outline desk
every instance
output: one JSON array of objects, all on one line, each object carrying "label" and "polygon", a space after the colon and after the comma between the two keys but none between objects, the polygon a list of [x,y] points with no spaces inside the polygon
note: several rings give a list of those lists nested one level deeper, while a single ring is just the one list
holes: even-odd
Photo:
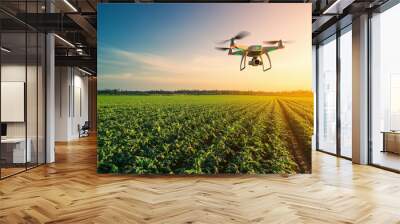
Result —
[{"label": "desk", "polygon": [[382,152],[390,152],[400,154],[400,132],[398,131],[384,131],[383,134],[383,148]]},{"label": "desk", "polygon": [[2,159],[6,159],[6,163],[12,163],[17,164],[22,163],[31,162],[31,145],[32,143],[30,138],[27,139],[27,143],[28,143],[26,148],[27,150],[25,152],[25,138],[4,138],[6,139],[1,139],[2,151]]}]

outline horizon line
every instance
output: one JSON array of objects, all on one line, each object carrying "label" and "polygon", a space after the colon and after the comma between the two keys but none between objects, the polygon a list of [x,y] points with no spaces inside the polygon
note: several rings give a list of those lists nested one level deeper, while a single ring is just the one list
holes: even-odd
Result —
[{"label": "horizon line", "polygon": [[96,91],[111,91],[130,92],[146,92],[159,91],[170,92],[189,91],[226,91],[245,92],[269,92],[273,93],[286,92],[315,92],[311,89],[306,89],[308,90],[303,89],[289,90],[274,90],[276,91],[270,90],[272,91],[266,90],[245,90],[225,89],[181,89],[171,90],[159,89],[139,90],[115,89],[117,88],[111,89],[99,89]]}]

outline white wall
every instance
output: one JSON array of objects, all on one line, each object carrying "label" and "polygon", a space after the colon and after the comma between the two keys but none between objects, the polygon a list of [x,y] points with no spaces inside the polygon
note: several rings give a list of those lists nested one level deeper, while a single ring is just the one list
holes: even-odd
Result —
[{"label": "white wall", "polygon": [[[1,81],[4,82],[16,81],[21,82],[26,82],[25,78],[27,70],[28,76],[29,86],[36,86],[36,80],[34,80],[29,76],[32,74],[36,74],[36,66],[29,66],[25,67],[25,65],[11,64],[6,64],[1,66]],[[25,122],[7,122],[7,133],[9,137],[25,137]],[[36,108],[36,88],[27,88],[27,106],[34,107]],[[36,113],[28,113],[27,116],[28,122],[34,122],[34,124],[29,123],[28,128],[35,126],[34,128],[36,131],[36,121],[37,117]],[[7,110],[7,108],[0,108],[3,110]],[[31,105],[29,104],[34,103]],[[30,110],[27,111],[30,112]],[[29,138],[29,132],[28,135]]]},{"label": "white wall", "polygon": [[81,72],[78,69],[70,67],[56,67],[56,79],[55,86],[56,84],[55,99],[55,141],[68,141],[79,138],[78,125],[83,125],[88,119],[88,78]]},{"label": "white wall", "polygon": [[[2,82],[22,82],[26,83],[26,109],[23,105],[20,112],[25,113],[26,110],[27,120],[20,122],[5,122],[7,125],[7,138],[24,138],[25,134],[29,140],[32,153],[32,161],[35,162],[37,157],[40,163],[44,163],[44,154],[45,147],[44,136],[45,132],[44,128],[45,124],[44,115],[44,94],[45,90],[43,89],[44,83],[42,69],[41,67],[32,66],[28,65],[27,67],[23,64],[4,64],[1,66]],[[3,107],[1,111],[12,109]],[[7,97],[3,95],[2,98]]]},{"label": "white wall", "polygon": [[55,141],[68,141],[69,126],[68,122],[69,112],[69,95],[68,97],[69,88],[70,82],[71,84],[69,73],[69,68],[65,67],[56,67],[55,70],[55,114],[54,112],[55,118]]},{"label": "white wall", "polygon": [[[1,81],[18,81],[25,82],[25,75],[26,73],[25,69],[26,69],[25,65],[26,64],[22,65],[14,64],[16,65],[2,65],[1,68]],[[7,137],[25,137],[25,123],[23,122],[10,122],[12,123],[7,123]],[[1,110],[5,110],[8,108],[1,108]],[[28,69],[30,69],[29,66]]]},{"label": "white wall", "polygon": [[72,127],[70,135],[74,137],[72,138],[79,138],[78,125],[83,125],[85,121],[88,121],[88,78],[81,75],[83,74],[79,72],[77,76],[76,71],[78,70],[75,70],[74,80],[73,84],[74,88],[74,93],[73,91],[74,96],[70,96],[74,99],[73,105],[72,112],[71,127]]}]

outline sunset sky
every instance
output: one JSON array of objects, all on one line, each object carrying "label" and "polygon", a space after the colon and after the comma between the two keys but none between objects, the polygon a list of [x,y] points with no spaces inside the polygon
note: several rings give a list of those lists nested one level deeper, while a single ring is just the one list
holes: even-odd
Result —
[{"label": "sunset sky", "polygon": [[[281,4],[247,3],[225,4],[98,4],[98,77],[99,89],[146,90],[212,89],[227,90],[286,91],[293,90],[311,90],[312,81],[311,54],[311,4]],[[274,40],[279,39],[295,41],[283,49],[271,52],[272,69],[264,73],[261,66],[253,67],[248,65],[244,71],[239,70],[240,56],[229,56],[226,52],[214,50],[218,42],[236,35],[239,31],[247,31],[252,34],[236,43],[245,45],[260,44],[265,40]],[[268,59],[264,55],[264,63]]]}]

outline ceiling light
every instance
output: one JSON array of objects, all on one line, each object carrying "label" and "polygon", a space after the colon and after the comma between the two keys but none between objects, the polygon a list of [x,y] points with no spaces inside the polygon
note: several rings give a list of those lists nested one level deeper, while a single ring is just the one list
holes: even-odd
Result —
[{"label": "ceiling light", "polygon": [[1,47],[1,51],[3,51],[7,53],[10,53],[12,51],[4,47]]},{"label": "ceiling light", "polygon": [[76,51],[78,55],[83,55],[84,54],[83,49],[79,48],[77,48]]},{"label": "ceiling light", "polygon": [[68,0],[64,0],[64,3],[68,5],[74,12],[78,12],[78,11]]},{"label": "ceiling light", "polygon": [[60,36],[56,34],[53,35],[68,45],[73,48],[75,48],[75,45],[74,45],[70,42]]},{"label": "ceiling light", "polygon": [[85,70],[78,67],[78,71],[79,70],[84,73],[90,76],[93,75],[93,74]]}]

